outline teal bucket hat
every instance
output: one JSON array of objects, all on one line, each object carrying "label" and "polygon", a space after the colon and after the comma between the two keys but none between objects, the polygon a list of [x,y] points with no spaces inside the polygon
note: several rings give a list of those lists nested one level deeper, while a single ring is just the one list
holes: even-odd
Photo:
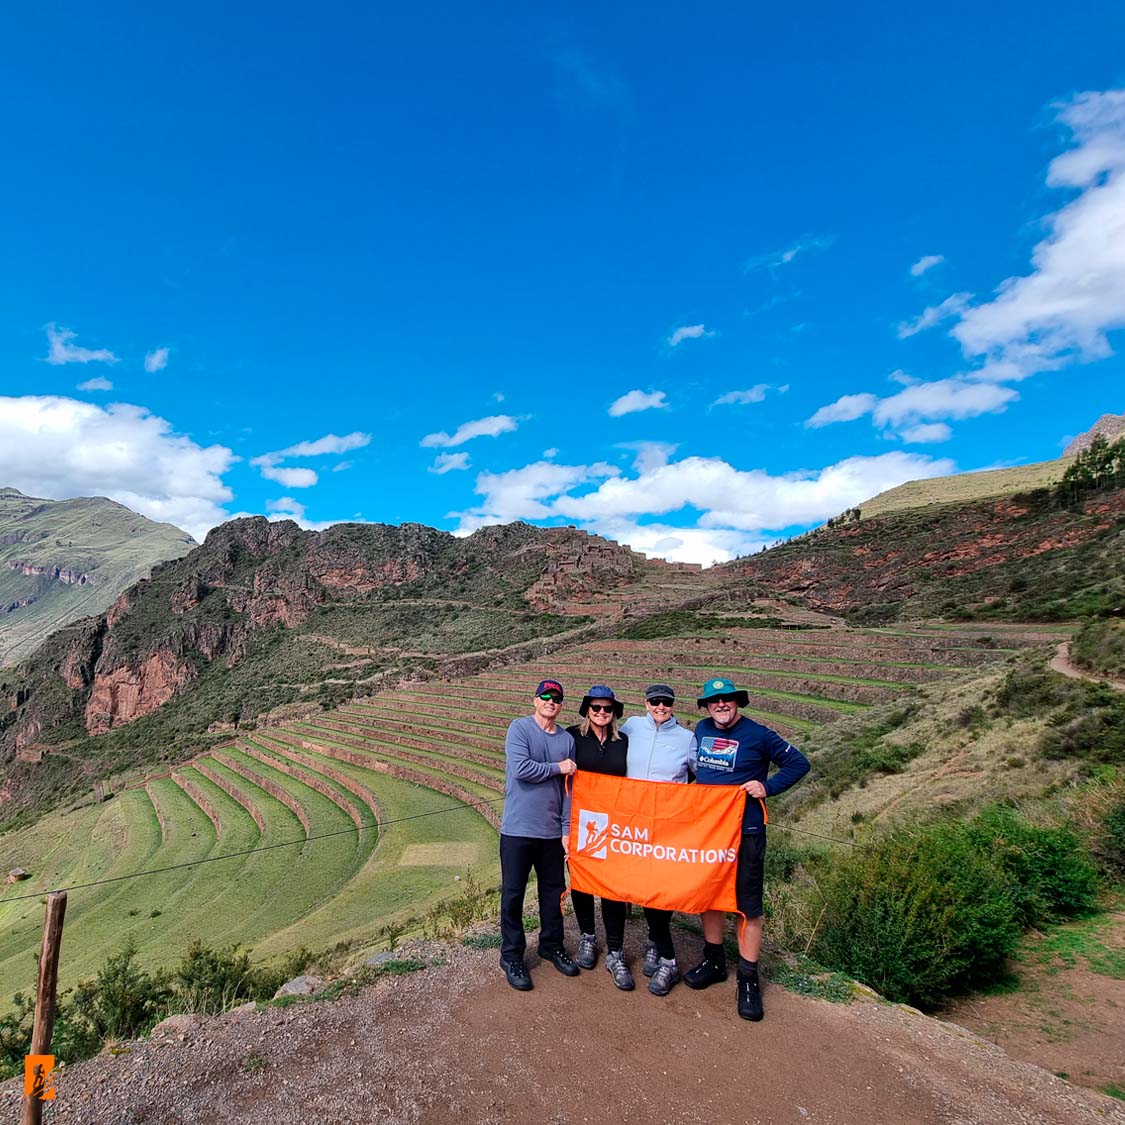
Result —
[{"label": "teal bucket hat", "polygon": [[735,696],[736,705],[740,708],[747,706],[749,701],[748,692],[742,689],[737,689],[731,680],[721,677],[716,677],[704,682],[697,703],[699,707],[704,707],[708,701],[718,696],[729,695]]}]

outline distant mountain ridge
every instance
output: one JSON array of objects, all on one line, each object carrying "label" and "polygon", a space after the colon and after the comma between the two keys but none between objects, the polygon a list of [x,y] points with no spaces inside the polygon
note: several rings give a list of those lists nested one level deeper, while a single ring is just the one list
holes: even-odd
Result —
[{"label": "distant mountain ridge", "polygon": [[1115,415],[1106,413],[1102,415],[1090,430],[1072,440],[1064,451],[1064,457],[1073,457],[1089,447],[1097,436],[1103,437],[1112,444],[1115,440],[1125,434],[1125,414]]},{"label": "distant mountain ridge", "polygon": [[83,497],[59,501],[27,496],[15,488],[0,488],[0,667],[24,659],[53,632],[82,617],[98,614],[108,608],[124,590],[148,575],[155,564],[185,555],[196,546],[195,541],[178,527],[148,519],[105,497]]}]

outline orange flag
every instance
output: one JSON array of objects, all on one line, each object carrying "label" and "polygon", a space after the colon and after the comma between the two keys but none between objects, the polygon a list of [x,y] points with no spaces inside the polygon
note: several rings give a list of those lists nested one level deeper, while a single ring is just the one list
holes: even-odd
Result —
[{"label": "orange flag", "polygon": [[736,911],[736,873],[745,795],[739,786],[683,784],[635,780],[583,771],[573,775],[568,863],[572,888],[603,897],[668,910],[696,913],[709,909]]}]

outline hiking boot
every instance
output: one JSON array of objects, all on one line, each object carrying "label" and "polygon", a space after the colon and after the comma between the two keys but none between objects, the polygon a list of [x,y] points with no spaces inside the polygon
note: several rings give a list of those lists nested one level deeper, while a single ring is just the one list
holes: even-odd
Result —
[{"label": "hiking boot", "polygon": [[648,991],[657,996],[665,996],[679,979],[679,975],[675,959],[661,958],[648,986]]},{"label": "hiking boot", "polygon": [[571,959],[565,951],[560,949],[554,952],[539,951],[539,955],[543,960],[548,961],[562,974],[571,977],[578,976],[580,972],[578,965]]},{"label": "hiking boot", "polygon": [[516,961],[506,961],[501,957],[500,964],[511,987],[520,991],[528,991],[533,989],[533,984],[525,964],[522,960]]},{"label": "hiking boot", "polygon": [[684,975],[684,982],[688,987],[698,990],[704,989],[713,984],[725,981],[729,975],[725,962],[706,957],[697,966]]},{"label": "hiking boot", "polygon": [[598,946],[596,935],[581,933],[577,954],[574,960],[581,969],[593,969],[597,964]]},{"label": "hiking boot", "polygon": [[652,941],[648,941],[645,947],[642,971],[644,976],[649,978],[653,976],[657,969],[660,959],[656,943]]},{"label": "hiking boot", "polygon": [[617,988],[624,991],[632,991],[636,987],[629,968],[625,960],[623,952],[619,950],[613,951],[607,951],[605,963],[607,969],[610,973]]},{"label": "hiking boot", "polygon": [[746,976],[739,972],[737,979],[737,1009],[740,1017],[750,1021],[761,1021],[764,1015],[759,978],[757,973]]}]

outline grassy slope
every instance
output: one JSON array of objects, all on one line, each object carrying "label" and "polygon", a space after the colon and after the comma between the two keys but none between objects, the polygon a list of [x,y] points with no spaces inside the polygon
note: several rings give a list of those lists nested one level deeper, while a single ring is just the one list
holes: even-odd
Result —
[{"label": "grassy slope", "polygon": [[[126,588],[147,575],[156,563],[185,555],[196,545],[192,539],[173,525],[153,522],[108,499],[93,496],[55,502],[26,496],[0,488],[0,538],[23,534],[24,542],[0,543],[0,608],[31,597],[34,603],[0,615],[0,665],[14,663],[30,653],[52,632],[74,619],[103,612]],[[15,560],[38,566],[66,568],[91,575],[89,584],[71,585],[11,570],[8,564]]]},{"label": "grassy slope", "polygon": [[1064,458],[1009,468],[972,472],[908,482],[879,494],[859,505],[862,519],[936,504],[963,502],[1003,496],[1049,486],[1060,480],[1074,458]]}]

